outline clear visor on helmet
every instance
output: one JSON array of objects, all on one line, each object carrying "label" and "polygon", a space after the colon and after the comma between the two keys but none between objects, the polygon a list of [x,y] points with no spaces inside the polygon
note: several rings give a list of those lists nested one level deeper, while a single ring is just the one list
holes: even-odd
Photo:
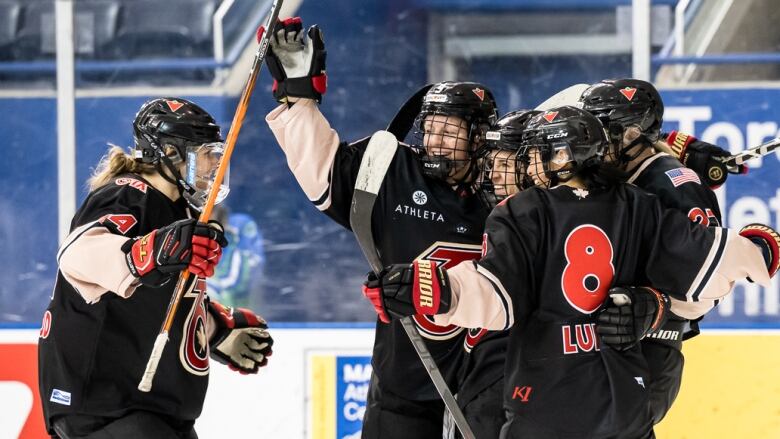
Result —
[{"label": "clear visor on helmet", "polygon": [[[220,142],[214,142],[200,145],[187,147],[185,165],[186,169],[184,179],[196,191],[192,194],[188,194],[187,199],[193,207],[200,209],[205,204],[214,183],[219,165],[224,153],[224,144]],[[226,198],[229,192],[229,167],[228,167],[223,178],[218,190],[215,203],[218,204]]]},{"label": "clear visor on helmet", "polygon": [[566,166],[575,160],[568,142],[557,142],[550,144],[528,144],[530,161],[527,172],[536,186],[543,187],[550,187],[551,179],[554,174],[560,180],[567,180],[571,175],[571,166]]}]

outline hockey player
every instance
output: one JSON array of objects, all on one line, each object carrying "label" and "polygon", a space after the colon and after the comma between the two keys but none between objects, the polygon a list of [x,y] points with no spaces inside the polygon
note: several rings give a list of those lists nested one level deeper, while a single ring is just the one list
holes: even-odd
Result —
[{"label": "hockey player", "polygon": [[522,141],[530,156],[529,173],[536,182],[552,189],[528,188],[495,208],[487,222],[484,255],[478,262],[468,261],[447,270],[433,260],[393,265],[367,281],[366,292],[381,318],[400,317],[415,313],[433,315],[436,323],[510,331],[504,392],[508,421],[501,433],[502,438],[540,437],[645,438],[653,436],[646,384],[649,376],[640,348],[619,351],[598,343],[594,328],[598,313],[612,285],[652,285],[673,293],[671,297],[650,288],[623,289],[621,302],[628,302],[649,321],[651,329],[660,328],[670,312],[689,312],[698,302],[718,300],[729,293],[733,281],[747,277],[765,285],[777,269],[780,252],[780,236],[768,227],[755,225],[744,228],[740,235],[726,229],[695,226],[678,212],[663,208],[657,198],[631,185],[617,184],[599,166],[608,141],[600,122],[588,112],[572,107],[559,107],[531,118]]},{"label": "hockey player", "polygon": [[[496,439],[505,420],[502,397],[503,388],[504,364],[507,347],[507,331],[490,331],[478,328],[469,328],[464,344],[465,352],[458,388],[458,404],[477,439]],[[524,158],[519,157],[520,136],[525,124],[537,111],[517,110],[502,116],[486,135],[486,143],[478,160],[480,171],[477,181],[477,193],[491,211],[496,204],[517,193],[523,188],[531,184],[524,170]],[[454,432],[456,438],[461,437],[458,432]]]},{"label": "hockey player", "polygon": [[[417,148],[399,145],[376,200],[372,218],[374,239],[385,264],[414,260],[435,260],[447,266],[479,257],[484,223],[489,212],[472,192],[476,172],[475,157],[489,126],[496,121],[495,103],[491,92],[479,83],[445,82],[433,86],[424,97],[422,109],[414,124],[423,145]],[[320,30],[315,26],[304,32],[300,17],[280,21],[275,30],[267,60],[274,79],[274,97],[282,103],[266,119],[302,189],[317,208],[348,229],[350,206],[358,172],[369,138],[350,143],[342,141],[320,112],[317,105],[325,91],[325,51]],[[437,438],[442,436],[444,406],[399,322],[377,322],[372,359],[373,371],[362,433],[364,438]],[[414,319],[434,359],[452,388],[463,351],[464,329],[451,325],[435,325],[430,317],[418,315]]]},{"label": "hockey player", "polygon": [[[56,256],[59,270],[51,302],[44,315],[39,344],[39,376],[47,433],[60,438],[197,438],[193,426],[202,409],[209,375],[209,355],[243,373],[256,373],[267,361],[273,343],[264,320],[249,310],[226,308],[215,302],[198,301],[198,292],[205,287],[205,278],[212,276],[226,242],[220,223],[203,224],[193,219],[193,210],[201,207],[222,153],[220,130],[212,117],[196,104],[180,98],[160,98],[144,103],[133,121],[135,144],[133,157],[117,147],[111,149],[89,181],[91,192],[73,219],[70,232]],[[186,267],[192,274],[169,334],[169,347],[163,353],[151,393],[141,393],[137,387],[174,290],[178,274]]]},{"label": "hockey player", "polygon": [[[659,142],[664,109],[660,94],[651,83],[635,79],[602,80],[585,90],[580,100],[582,106],[601,120],[609,133],[610,147],[607,159],[625,173],[626,181],[658,197],[664,207],[681,211],[693,221],[705,225],[720,226],[721,215],[716,196],[709,187],[706,175],[698,175],[668,154],[656,151],[653,146]],[[663,327],[648,335],[642,342],[642,350],[648,362],[652,377],[650,382],[651,402],[655,423],[660,422],[670,408],[680,389],[684,359],[681,349],[683,340],[698,335],[698,325],[685,319],[685,314],[671,317]],[[604,341],[616,348],[626,348],[639,341],[632,338],[632,328],[624,327],[609,319],[605,312],[603,324],[597,327]],[[702,165],[709,161],[703,159],[702,150],[718,148],[698,142],[703,147],[696,150],[694,162]],[[703,308],[693,313],[694,317],[700,316],[710,309]],[[714,305],[709,302],[699,302],[703,306]],[[672,139],[677,139],[677,133],[672,133]],[[614,306],[612,311],[618,312],[619,307]],[[625,320],[627,326],[634,325]]]},{"label": "hockey player", "polygon": [[524,157],[520,152],[521,137],[527,120],[540,112],[532,110],[515,110],[501,117],[496,124],[486,135],[486,145],[482,150],[480,161],[480,171],[477,184],[479,192],[491,209],[506,198],[533,184],[525,171]]}]

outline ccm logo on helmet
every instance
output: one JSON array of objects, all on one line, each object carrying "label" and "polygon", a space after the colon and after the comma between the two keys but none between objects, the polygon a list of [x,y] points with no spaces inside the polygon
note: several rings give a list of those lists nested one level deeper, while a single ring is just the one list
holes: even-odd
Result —
[{"label": "ccm logo on helmet", "polygon": [[547,141],[548,140],[553,139],[557,139],[567,137],[569,133],[567,131],[564,131],[546,136]]}]

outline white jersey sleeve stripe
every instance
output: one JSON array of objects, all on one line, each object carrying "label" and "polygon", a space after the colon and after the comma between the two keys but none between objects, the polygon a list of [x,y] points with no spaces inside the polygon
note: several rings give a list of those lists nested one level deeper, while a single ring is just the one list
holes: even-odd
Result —
[{"label": "white jersey sleeve stripe", "polygon": [[703,286],[706,285],[719,263],[724,249],[726,240],[724,234],[727,229],[717,228],[710,228],[714,231],[715,237],[712,246],[705,261],[687,292],[686,297],[688,301],[697,301],[701,293]]},{"label": "white jersey sleeve stripe", "polygon": [[506,323],[503,329],[509,329],[514,323],[513,309],[512,300],[503,285],[497,277],[483,266],[481,266],[475,262],[473,262],[476,267],[478,273],[488,279],[493,287],[494,291],[498,296],[504,308],[505,318]]}]

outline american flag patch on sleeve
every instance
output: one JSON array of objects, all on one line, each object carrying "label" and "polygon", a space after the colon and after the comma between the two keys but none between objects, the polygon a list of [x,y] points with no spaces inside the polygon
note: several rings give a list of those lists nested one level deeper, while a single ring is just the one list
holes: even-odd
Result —
[{"label": "american flag patch on sleeve", "polygon": [[681,167],[679,168],[673,169],[665,172],[675,187],[677,187],[685,183],[690,182],[694,182],[698,184],[701,184],[700,178],[695,172],[688,168]]}]

